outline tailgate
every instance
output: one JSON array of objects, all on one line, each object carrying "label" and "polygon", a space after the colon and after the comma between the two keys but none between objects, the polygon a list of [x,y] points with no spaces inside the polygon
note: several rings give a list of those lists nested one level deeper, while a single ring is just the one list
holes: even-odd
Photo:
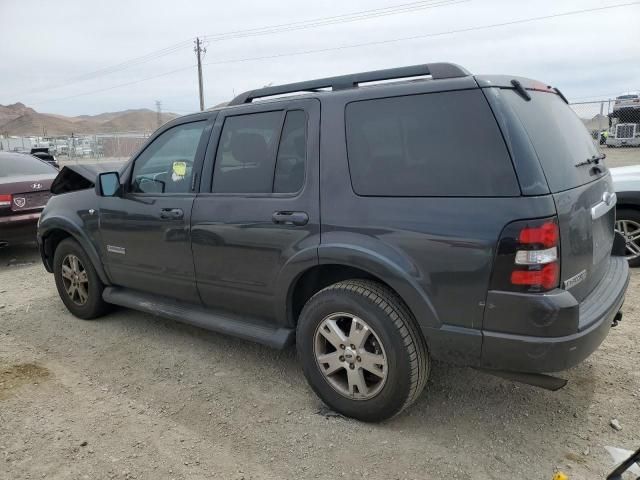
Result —
[{"label": "tailgate", "polygon": [[[561,287],[569,290],[578,301],[582,301],[598,284],[607,268],[612,248],[614,235],[615,210],[611,195],[613,188],[610,174],[594,182],[569,190],[553,194],[557,209],[560,231]],[[606,198],[610,199],[608,204]]]},{"label": "tailgate", "polygon": [[560,96],[552,92],[530,90],[528,100],[513,90],[505,89],[504,97],[519,118],[535,151],[547,181],[548,187],[555,201],[560,229],[560,270],[561,286],[571,292],[578,301],[583,300],[596,286],[602,278],[606,270],[613,243],[615,216],[615,200],[611,177],[598,149],[582,122]]}]

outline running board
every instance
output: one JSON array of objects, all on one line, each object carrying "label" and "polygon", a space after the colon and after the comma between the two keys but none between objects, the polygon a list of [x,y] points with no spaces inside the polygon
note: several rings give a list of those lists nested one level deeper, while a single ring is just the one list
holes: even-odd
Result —
[{"label": "running board", "polygon": [[556,391],[564,387],[568,381],[558,377],[537,373],[514,372],[508,371],[494,370],[479,368],[475,369],[487,374],[537,387],[552,391]]},{"label": "running board", "polygon": [[215,312],[199,306],[160,296],[118,287],[106,287],[103,293],[103,298],[106,302],[199,327],[208,330],[241,338],[265,345],[273,348],[282,349],[294,343],[295,329],[279,327],[258,319],[236,316],[232,314]]}]

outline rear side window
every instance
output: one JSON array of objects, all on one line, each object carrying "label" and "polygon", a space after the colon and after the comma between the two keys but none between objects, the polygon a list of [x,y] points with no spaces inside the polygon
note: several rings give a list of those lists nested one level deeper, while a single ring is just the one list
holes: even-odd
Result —
[{"label": "rear side window", "polygon": [[353,188],[357,194],[367,196],[515,196],[520,194],[512,164],[494,117],[480,89],[360,101],[349,104],[346,109],[346,127],[348,158]]},{"label": "rear side window", "polygon": [[[573,188],[597,179],[598,177],[591,175],[591,165],[575,166],[600,153],[585,126],[569,106],[557,95],[553,93],[530,91],[531,100],[527,102],[513,90],[506,89],[501,91],[506,101],[514,110],[525,128],[539,159],[550,189],[553,193]],[[605,172],[606,168],[600,163],[601,171]]]},{"label": "rear side window", "polygon": [[17,177],[27,175],[55,175],[58,173],[56,169],[44,162],[29,155],[19,155],[4,154],[0,156],[0,178],[4,178]]},{"label": "rear side window", "polygon": [[298,110],[287,112],[284,124],[277,156],[273,190],[276,193],[291,193],[299,191],[303,185],[305,173],[306,147],[306,115],[304,111]]},{"label": "rear side window", "polygon": [[276,147],[282,122],[282,111],[277,111],[228,117],[225,119],[215,160],[213,183],[213,193],[270,193],[272,189]]},{"label": "rear side window", "polygon": [[305,176],[306,146],[306,113],[301,110],[292,110],[285,113],[281,111],[260,113],[229,117],[225,119],[215,160],[212,192],[217,193],[294,193],[302,188]]}]

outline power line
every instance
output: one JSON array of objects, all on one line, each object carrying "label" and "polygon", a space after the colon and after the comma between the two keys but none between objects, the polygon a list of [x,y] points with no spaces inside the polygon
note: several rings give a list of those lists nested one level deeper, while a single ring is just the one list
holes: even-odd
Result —
[{"label": "power line", "polygon": [[[223,60],[205,63],[202,65],[216,65],[238,63],[286,57],[299,56],[332,51],[378,45],[425,38],[429,38],[481,30],[534,22],[548,19],[581,14],[617,8],[640,5],[640,1],[571,11],[498,23],[432,33],[402,37],[391,39],[353,44],[302,51],[236,59]],[[131,85],[180,72],[194,67],[193,65],[176,69],[156,75],[125,83],[101,89],[56,99],[47,100],[36,104],[46,103],[79,97]]]},{"label": "power line", "polygon": [[53,86],[38,88],[26,91],[21,94],[15,94],[12,96],[22,96],[60,88],[96,78],[113,73],[124,70],[128,68],[148,62],[175,52],[189,45],[192,40],[187,40],[142,56],[131,59],[109,67],[105,67],[79,76],[70,78],[64,82]]},{"label": "power line", "polygon": [[465,3],[472,0],[428,0],[369,10],[354,12],[350,14],[346,14],[329,17],[324,17],[308,20],[235,31],[216,34],[206,35],[204,38],[211,41],[217,41],[278,33],[311,28],[316,28],[322,26],[347,23],[385,16],[394,15],[443,6],[454,5],[460,3]]},{"label": "power line", "polygon": [[[366,10],[330,17],[325,17],[309,20],[254,28],[221,33],[216,35],[210,35],[203,37],[215,41],[228,40],[250,36],[263,35],[301,29],[312,28],[332,24],[358,21],[383,16],[392,15],[452,4],[467,2],[472,0],[425,0],[381,8]],[[180,50],[190,45],[193,40],[186,40],[178,43],[120,63],[71,78],[64,82],[53,86],[32,89],[12,96],[22,96],[60,88],[110,74],[157,59]]]},{"label": "power line", "polygon": [[119,88],[166,76],[193,68],[197,65],[190,65],[172,70],[156,75],[120,84],[114,85],[113,86],[91,91],[82,93],[60,98],[46,100],[38,102],[35,102],[36,105],[41,104],[70,99],[102,92]]},{"label": "power line", "polygon": [[237,59],[223,60],[205,63],[205,65],[216,65],[234,63],[238,63],[261,60],[293,56],[299,56],[332,51],[378,45],[395,43],[403,41],[435,37],[502,27],[545,20],[555,18],[592,12],[637,5],[640,5],[640,1],[633,2],[571,11],[543,16],[533,17],[505,22],[498,23],[432,33],[401,37],[391,39],[329,47],[288,53],[274,54],[270,55]]}]

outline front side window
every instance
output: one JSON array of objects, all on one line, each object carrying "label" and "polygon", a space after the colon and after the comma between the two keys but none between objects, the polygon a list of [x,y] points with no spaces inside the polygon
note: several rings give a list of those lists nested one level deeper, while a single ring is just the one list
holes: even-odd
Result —
[{"label": "front side window", "polygon": [[133,169],[131,185],[131,193],[188,193],[190,190],[196,153],[205,124],[204,120],[181,125],[171,128],[155,139],[136,159]]}]

